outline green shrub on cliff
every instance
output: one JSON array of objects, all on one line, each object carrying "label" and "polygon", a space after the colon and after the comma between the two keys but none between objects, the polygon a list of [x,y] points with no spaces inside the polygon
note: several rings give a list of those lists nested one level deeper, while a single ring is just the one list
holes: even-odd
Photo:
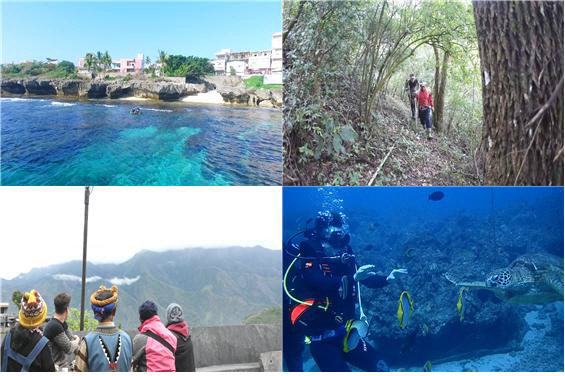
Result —
[{"label": "green shrub on cliff", "polygon": [[269,89],[282,88],[282,84],[264,84],[264,76],[253,76],[244,80],[245,86],[247,88],[265,89]]},{"label": "green shrub on cliff", "polygon": [[214,73],[214,69],[208,58],[202,58],[193,56],[171,55],[167,57],[163,71],[167,76],[178,77],[186,77],[190,81],[197,80],[207,74]]},{"label": "green shrub on cliff", "polygon": [[32,77],[59,78],[72,78],[75,74],[75,66],[72,62],[66,61],[62,61],[56,65],[54,64],[50,64],[36,61],[17,64],[3,64],[1,69],[3,76],[23,78]]}]

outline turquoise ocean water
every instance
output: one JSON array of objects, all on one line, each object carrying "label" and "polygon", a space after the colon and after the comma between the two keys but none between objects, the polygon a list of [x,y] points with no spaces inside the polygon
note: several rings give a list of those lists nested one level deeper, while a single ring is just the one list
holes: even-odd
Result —
[{"label": "turquoise ocean water", "polygon": [[[111,101],[68,102],[57,99],[1,98],[1,185],[280,185],[282,172],[281,112],[276,110],[258,109],[212,105],[189,105],[177,103],[166,104],[151,102],[130,103]],[[142,108],[142,115],[134,116],[128,113],[135,104]]]}]

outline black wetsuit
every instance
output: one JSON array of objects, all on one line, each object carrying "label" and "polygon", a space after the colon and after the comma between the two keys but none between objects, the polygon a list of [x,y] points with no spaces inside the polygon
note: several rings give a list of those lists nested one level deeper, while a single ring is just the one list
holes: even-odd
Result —
[{"label": "black wetsuit", "polygon": [[[297,285],[293,290],[297,298],[304,301],[315,300],[318,305],[326,306],[329,301],[328,309],[324,310],[314,307],[304,309],[295,302],[285,298],[284,345],[285,367],[290,371],[302,371],[301,355],[305,336],[311,336],[310,351],[321,371],[350,371],[347,362],[365,371],[379,371],[378,363],[379,357],[375,349],[367,341],[361,340],[355,349],[347,353],[343,352],[344,326],[349,319],[357,319],[355,306],[358,301],[357,283],[352,279],[357,269],[353,258],[344,264],[341,257],[321,257],[312,259],[297,259],[299,274],[293,283]],[[300,254],[305,257],[322,256],[323,249],[319,239],[313,238],[300,243]],[[376,275],[359,282],[369,288],[378,288],[387,285],[386,277]],[[351,254],[349,246],[344,252]],[[327,333],[336,333],[329,337]],[[344,276],[347,282],[343,282]],[[347,292],[343,293],[345,287]]]}]

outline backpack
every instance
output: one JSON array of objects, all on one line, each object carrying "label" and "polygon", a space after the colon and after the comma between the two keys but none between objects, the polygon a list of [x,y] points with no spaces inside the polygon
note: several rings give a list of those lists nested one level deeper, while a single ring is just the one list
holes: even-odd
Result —
[{"label": "backpack", "polygon": [[11,349],[11,332],[10,330],[6,336],[4,347],[4,361],[2,365],[1,372],[7,372],[8,358],[11,358],[15,361],[22,366],[21,372],[28,372],[31,365],[49,341],[46,337],[42,336],[40,340],[36,344],[30,353],[26,357],[16,352]]}]

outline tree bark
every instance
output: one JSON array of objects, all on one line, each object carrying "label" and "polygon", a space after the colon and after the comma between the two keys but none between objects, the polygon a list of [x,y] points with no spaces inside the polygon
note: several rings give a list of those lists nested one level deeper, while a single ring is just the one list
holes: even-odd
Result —
[{"label": "tree bark", "polygon": [[445,92],[447,80],[447,74],[450,56],[448,52],[444,50],[443,56],[443,60],[441,64],[441,70],[440,72],[439,53],[437,47],[433,47],[436,54],[436,82],[434,86],[434,104],[433,125],[437,132],[442,132],[444,128],[444,123]]},{"label": "tree bark", "polygon": [[563,2],[503,1],[473,1],[481,62],[484,122],[483,131],[487,145],[485,175],[488,184],[547,185],[563,185],[563,83]]}]

